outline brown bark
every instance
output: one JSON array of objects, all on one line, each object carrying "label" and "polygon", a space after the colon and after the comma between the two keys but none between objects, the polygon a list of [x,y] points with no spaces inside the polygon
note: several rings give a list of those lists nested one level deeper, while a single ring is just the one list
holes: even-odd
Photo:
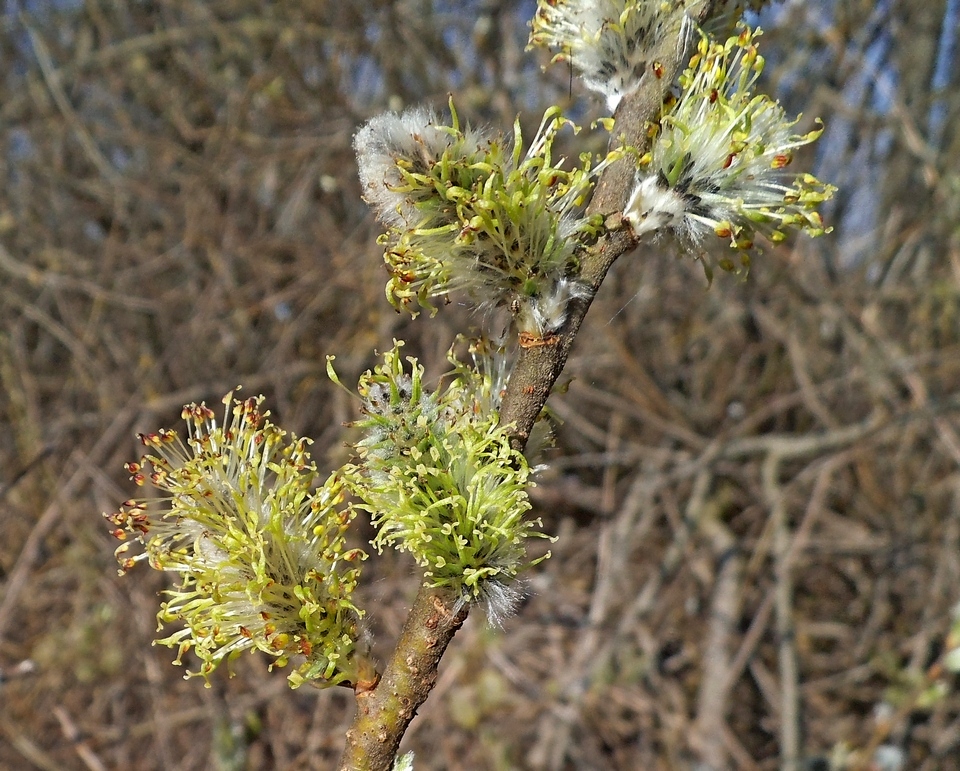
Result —
[{"label": "brown bark", "polygon": [[467,605],[458,606],[458,598],[445,590],[421,587],[408,616],[393,655],[375,689],[357,692],[357,712],[353,725],[347,734],[346,748],[340,762],[339,771],[389,771],[404,733],[435,684],[440,660],[447,646],[468,616]]}]

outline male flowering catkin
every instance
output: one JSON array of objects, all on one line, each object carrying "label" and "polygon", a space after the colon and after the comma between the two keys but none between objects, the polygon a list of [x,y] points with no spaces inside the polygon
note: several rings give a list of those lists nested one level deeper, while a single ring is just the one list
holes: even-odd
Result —
[{"label": "male flowering catkin", "polygon": [[365,434],[355,446],[359,457],[354,466],[345,469],[345,479],[363,509],[370,512],[377,534],[373,544],[379,549],[390,546],[410,553],[422,569],[425,585],[450,589],[465,602],[481,602],[494,624],[510,613],[519,595],[515,587],[518,573],[539,561],[526,558],[526,539],[545,536],[538,530],[539,520],[526,520],[531,470],[523,454],[511,448],[509,427],[501,426],[497,412],[503,369],[496,361],[485,361],[488,352],[475,348],[475,366],[468,366],[451,355],[452,377],[443,388],[430,393],[422,385],[423,369],[414,358],[401,359],[399,342],[393,349],[384,354],[383,363],[361,377],[358,389],[364,404],[364,416],[353,424]]},{"label": "male flowering catkin", "polygon": [[[742,267],[747,268],[756,232],[775,242],[783,241],[789,229],[802,230],[815,237],[826,231],[816,206],[831,197],[835,188],[820,182],[813,175],[786,171],[796,148],[816,140],[822,129],[799,135],[791,132],[799,119],[789,120],[779,103],[764,95],[753,95],[752,89],[764,66],[754,42],[760,32],[744,27],[724,43],[711,43],[705,36],[680,81],[681,95],[664,113],[649,152],[639,160],[636,183],[623,214],[637,236],[670,229],[693,247],[712,234],[723,238],[739,256]],[[735,270],[737,265],[726,257],[718,262],[723,269]]]},{"label": "male flowering catkin", "polygon": [[683,45],[681,31],[684,26],[684,0],[538,0],[538,8],[532,24],[529,47],[536,46],[559,49],[552,62],[569,61],[589,89],[604,96],[611,111],[615,109],[621,98],[637,88],[641,78],[653,62],[651,56],[664,40],[674,37],[678,46]]},{"label": "male flowering catkin", "polygon": [[416,108],[401,114],[378,115],[359,130],[355,142],[364,195],[388,230],[381,240],[386,247],[384,257],[391,275],[386,292],[392,304],[416,314],[418,308],[433,308],[433,301],[460,292],[483,312],[500,307],[511,309],[520,331],[539,337],[560,327],[565,317],[558,298],[586,297],[590,288],[577,282],[579,244],[598,233],[600,218],[584,218],[581,213],[596,176],[613,158],[608,157],[594,167],[589,153],[581,157],[580,167],[569,170],[553,156],[553,144],[560,129],[570,124],[554,107],[546,112],[536,135],[525,152],[518,121],[511,141],[462,127],[451,102],[451,124],[444,125],[433,111]]},{"label": "male flowering catkin", "polygon": [[316,685],[361,684],[376,677],[361,643],[359,612],[351,600],[364,552],[345,547],[344,536],[354,512],[342,506],[345,483],[335,475],[315,489],[316,468],[306,449],[308,441],[285,434],[260,411],[261,398],[234,401],[228,393],[223,427],[218,425],[213,412],[203,404],[187,405],[182,413],[189,429],[186,442],[170,429],[140,436],[148,454],[126,466],[138,486],[149,482],[164,495],[160,499],[127,501],[119,511],[105,516],[115,527],[113,534],[122,541],[131,537],[143,545],[142,553],[128,557],[131,541],[116,550],[124,573],[144,558],[155,569],[178,573],[181,585],[168,590],[157,619],[163,624],[180,621],[184,626],[158,642],[179,649],[176,663],[191,648],[203,663],[198,674],[207,679],[218,665],[245,650],[258,649],[274,657],[273,666],[283,666],[293,658],[302,662],[289,678],[293,687],[307,681]]},{"label": "male flowering catkin", "polygon": [[[527,48],[537,46],[557,50],[551,62],[569,62],[589,89],[604,96],[612,113],[622,98],[637,89],[645,72],[656,72],[656,54],[663,55],[669,47],[681,52],[686,48],[690,33],[696,28],[692,16],[707,0],[539,0]],[[756,11],[770,0],[717,0],[708,26],[729,29],[747,8]]]}]

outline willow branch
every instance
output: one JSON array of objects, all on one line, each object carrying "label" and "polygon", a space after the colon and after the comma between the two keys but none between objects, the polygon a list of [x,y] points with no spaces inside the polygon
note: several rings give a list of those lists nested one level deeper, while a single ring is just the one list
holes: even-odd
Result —
[{"label": "willow branch", "polygon": [[448,645],[467,617],[468,607],[449,591],[421,586],[410,611],[393,655],[375,689],[357,692],[357,713],[352,727],[347,733],[346,747],[338,771],[389,771],[406,729],[435,684],[440,660]]},{"label": "willow branch", "polygon": [[[587,216],[602,214],[607,232],[594,244],[583,250],[580,279],[593,289],[591,297],[571,301],[565,322],[558,332],[535,345],[522,347],[501,405],[501,423],[514,425],[513,446],[519,450],[525,446],[531,430],[564,366],[584,318],[596,293],[613,263],[622,255],[636,246],[636,239],[620,218],[635,182],[635,165],[632,158],[627,157],[609,166],[601,176],[586,212]],[[674,39],[665,41],[652,55],[638,89],[623,98],[615,115],[614,136],[611,140],[611,149],[622,141],[636,148],[641,155],[649,149],[651,139],[647,130],[648,124],[657,121],[665,98],[687,60],[685,48]],[[711,16],[717,3],[707,1],[688,13],[698,25]]]},{"label": "willow branch", "polygon": [[[458,607],[460,599],[440,590],[420,587],[395,650],[379,682],[373,689],[357,693],[357,712],[338,771],[389,771],[405,730],[434,685],[443,652],[468,615],[468,606]],[[592,298],[572,300],[566,321],[557,334],[522,349],[502,401],[501,424],[513,424],[512,445],[523,450],[531,430],[567,360],[571,348],[591,302]],[[583,253],[581,279],[596,293],[614,260],[636,246],[636,240],[620,219],[635,181],[634,162],[628,157],[608,167],[599,180],[586,215],[602,214],[607,226],[606,233]],[[618,146],[621,139],[644,153],[649,148],[648,124],[657,120],[665,97],[686,61],[685,50],[676,40],[665,42],[652,56],[638,90],[623,99],[616,113],[615,136],[610,144]],[[709,17],[717,3],[707,0],[688,13],[699,24]]]}]

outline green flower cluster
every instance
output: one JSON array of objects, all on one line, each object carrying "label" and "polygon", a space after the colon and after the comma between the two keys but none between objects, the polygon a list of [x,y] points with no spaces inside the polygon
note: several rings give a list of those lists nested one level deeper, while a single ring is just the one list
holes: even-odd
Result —
[{"label": "green flower cluster", "polygon": [[546,536],[536,529],[541,522],[524,518],[531,507],[526,491],[532,471],[522,453],[511,448],[508,431],[497,422],[500,384],[490,373],[503,371],[494,366],[485,374],[479,367],[467,365],[450,356],[454,369],[445,387],[429,394],[422,386],[423,369],[414,358],[401,359],[398,341],[378,366],[361,377],[358,389],[364,404],[364,417],[355,423],[365,434],[356,447],[360,460],[344,472],[352,492],[361,500],[359,506],[370,513],[377,531],[374,545],[379,549],[390,546],[410,553],[423,569],[426,585],[451,588],[466,602],[486,602],[488,617],[495,623],[511,611],[520,595],[513,586],[518,573],[536,562],[526,561],[526,538]]},{"label": "green flower cluster", "polygon": [[504,306],[512,311],[521,331],[544,337],[562,324],[567,299],[588,296],[589,288],[578,283],[577,246],[595,237],[601,227],[600,218],[584,218],[579,214],[596,176],[613,158],[608,158],[594,167],[589,153],[580,157],[581,167],[567,171],[553,155],[553,143],[562,126],[579,129],[560,115],[558,107],[548,110],[532,143],[524,153],[519,121],[515,126],[512,143],[501,136],[488,137],[468,128],[462,128],[451,101],[451,125],[442,124],[435,114],[419,107],[399,115],[390,113],[373,118],[358,133],[355,142],[364,196],[389,229],[380,242],[386,245],[385,259],[391,275],[386,294],[394,306],[417,314],[417,308],[433,308],[433,300],[457,291],[465,293],[482,311]]},{"label": "green flower cluster", "polygon": [[364,551],[345,547],[344,536],[354,512],[341,506],[345,483],[334,475],[315,489],[316,469],[306,448],[309,441],[285,434],[260,411],[262,397],[240,401],[227,394],[224,426],[218,426],[213,411],[203,404],[189,404],[181,413],[189,428],[186,443],[175,431],[165,430],[139,437],[149,453],[126,467],[137,485],[151,484],[164,495],[156,500],[128,500],[119,511],[107,516],[119,540],[133,539],[144,546],[143,552],[129,557],[130,540],[117,549],[123,573],[145,558],[154,569],[179,573],[181,585],[169,590],[157,618],[161,625],[182,621],[183,627],[157,642],[178,649],[177,664],[191,648],[203,663],[197,673],[207,679],[220,662],[256,648],[274,657],[273,666],[285,666],[293,657],[302,662],[289,678],[293,687],[307,681],[319,686],[366,683],[377,677],[360,644],[359,611],[351,601]]},{"label": "green flower cluster", "polygon": [[570,62],[578,72],[589,89],[605,96],[609,109],[614,110],[622,97],[637,88],[643,75],[652,64],[651,55],[661,42],[673,35],[680,42],[685,13],[683,0],[539,0],[534,18],[528,48],[536,46],[559,49],[552,62]]},{"label": "green flower cluster", "polygon": [[[742,26],[738,34],[721,43],[711,43],[705,36],[680,81],[681,95],[664,113],[650,152],[639,159],[637,182],[623,215],[637,235],[669,229],[693,244],[699,244],[708,233],[722,237],[740,256],[740,267],[747,268],[756,233],[760,233],[775,243],[783,240],[791,228],[816,236],[827,232],[817,209],[836,189],[810,174],[786,172],[796,149],[817,139],[822,128],[799,136],[791,131],[799,119],[789,120],[778,102],[752,91],[765,63],[754,44],[759,32]],[[724,258],[718,262],[725,271],[738,269],[732,258]]]}]

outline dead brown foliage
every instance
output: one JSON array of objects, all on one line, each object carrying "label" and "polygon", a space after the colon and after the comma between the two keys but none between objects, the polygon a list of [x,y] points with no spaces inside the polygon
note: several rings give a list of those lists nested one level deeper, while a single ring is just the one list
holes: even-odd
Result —
[{"label": "dead brown foliage", "polygon": [[[470,118],[509,125],[516,113],[566,96],[565,74],[521,69],[524,34],[511,3],[487,3],[468,19],[429,2],[89,2],[66,22],[47,14],[3,21],[0,50],[5,72],[0,95],[0,417],[0,669],[0,768],[326,769],[334,766],[353,707],[348,692],[288,691],[282,673],[267,674],[260,659],[245,656],[211,691],[181,679],[169,651],[150,647],[161,576],[143,571],[119,580],[101,513],[132,494],[121,464],[138,454],[134,433],[174,425],[182,402],[217,399],[235,385],[264,394],[279,423],[313,439],[322,466],[344,459],[342,426],[356,407],[324,379],[324,355],[334,353],[347,383],[398,335],[439,374],[452,335],[476,320],[452,305],[433,320],[404,321],[385,304],[375,227],[359,197],[350,143],[356,124],[393,101],[443,100],[452,88]],[[664,243],[622,259],[600,293],[567,369],[569,388],[551,402],[562,423],[535,496],[547,529],[560,535],[552,557],[530,576],[531,597],[503,632],[490,631],[475,613],[449,651],[438,687],[404,742],[417,752],[417,769],[608,769],[777,768],[791,747],[810,760],[841,746],[901,746],[911,769],[960,769],[960,699],[951,693],[926,706],[913,698],[941,649],[960,590],[960,323],[960,256],[946,241],[926,240],[918,219],[890,232],[885,280],[823,270],[831,242],[768,251],[746,283],[721,276],[708,292],[695,262],[675,260]],[[371,623],[384,652],[395,638],[416,582],[406,561],[387,554],[368,563],[366,597]]]}]

